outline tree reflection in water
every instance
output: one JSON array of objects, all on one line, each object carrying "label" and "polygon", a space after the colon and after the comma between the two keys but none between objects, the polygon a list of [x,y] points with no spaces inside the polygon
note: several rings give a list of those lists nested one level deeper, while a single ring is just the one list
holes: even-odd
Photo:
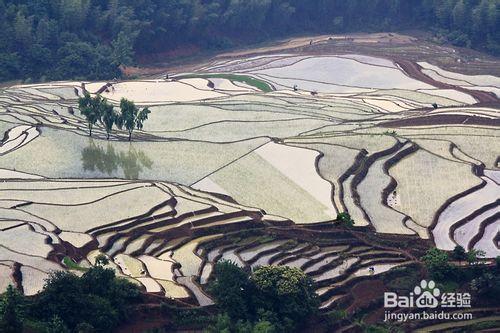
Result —
[{"label": "tree reflection in water", "polygon": [[105,173],[109,176],[116,173],[118,169],[122,169],[124,174],[124,178],[129,179],[138,179],[140,173],[144,168],[151,169],[153,162],[143,151],[137,150],[131,143],[129,146],[128,152],[121,151],[117,152],[111,143],[107,144],[106,149],[102,146],[97,144],[91,139],[89,146],[83,149],[81,155],[84,171],[98,171]]}]

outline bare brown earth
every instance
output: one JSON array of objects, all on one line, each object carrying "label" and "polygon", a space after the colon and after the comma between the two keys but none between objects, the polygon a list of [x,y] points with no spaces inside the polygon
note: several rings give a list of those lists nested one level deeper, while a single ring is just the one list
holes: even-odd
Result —
[{"label": "bare brown earth", "polygon": [[375,300],[382,297],[384,292],[387,290],[382,280],[378,279],[372,280],[363,281],[357,284],[351,288],[350,293],[353,298],[353,303],[346,310],[353,313],[356,309],[367,307]]},{"label": "bare brown earth", "polygon": [[465,89],[465,88],[437,81],[424,74],[420,65],[411,61],[403,59],[393,59],[401,68],[407,75],[418,80],[429,84],[441,89],[454,89],[458,91],[463,92],[472,96],[480,103],[498,103],[499,101],[495,94],[489,92],[474,90]]},{"label": "bare brown earth", "polygon": [[[146,77],[157,76],[169,73],[191,72],[207,63],[219,60],[286,52],[306,54],[360,54],[406,61],[413,63],[420,61],[425,61],[447,70],[470,75],[486,74],[500,76],[500,69],[498,65],[498,59],[480,52],[464,48],[454,47],[447,45],[439,45],[434,42],[435,37],[428,33],[411,31],[407,35],[396,33],[365,33],[333,35],[307,36],[274,41],[264,46],[236,50],[215,55],[206,54],[193,50],[186,59],[174,59],[169,55],[157,62],[144,63],[139,67],[130,67],[124,68],[124,73]],[[178,54],[186,54],[181,49]],[[150,57],[157,60],[162,57]]]},{"label": "bare brown earth", "polygon": [[477,116],[459,115],[432,115],[428,116],[421,116],[411,117],[385,122],[379,126],[393,128],[411,126],[441,125],[449,125],[456,124],[461,125],[465,124],[472,125],[500,126],[500,119],[495,119]]},{"label": "bare brown earth", "polygon": [[[498,59],[480,52],[469,49],[456,47],[448,45],[439,45],[432,41],[433,37],[429,34],[412,32],[410,37],[404,38],[395,38],[391,39],[382,37],[385,34],[369,34],[377,41],[368,42],[364,40],[356,42],[356,39],[352,40],[330,41],[312,46],[313,51],[319,53],[341,54],[354,53],[392,59],[402,59],[413,62],[425,61],[433,64],[450,71],[471,75],[487,74],[491,75],[500,76],[500,68],[498,68]],[[391,35],[395,36],[399,34],[386,33],[386,35]]]},{"label": "bare brown earth", "polygon": [[[422,110],[415,110],[424,112],[414,116],[392,121],[388,121],[379,126],[392,128],[393,127],[418,126],[433,125],[444,125],[461,124],[495,126],[500,126],[500,120],[485,117],[462,115],[425,115],[425,111],[429,111],[433,108]],[[416,63],[402,58],[393,58],[393,60],[407,75],[420,81],[424,82],[441,89],[453,89],[471,95],[477,102],[474,106],[495,107],[500,107],[500,101],[494,93],[484,91],[472,90],[461,87],[437,81],[428,76],[421,71],[422,67]]]}]

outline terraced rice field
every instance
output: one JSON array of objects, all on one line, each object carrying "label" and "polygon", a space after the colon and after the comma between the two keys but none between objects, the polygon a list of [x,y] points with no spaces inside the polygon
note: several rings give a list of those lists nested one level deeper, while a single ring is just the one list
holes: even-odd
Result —
[{"label": "terraced rice field", "polygon": [[[471,76],[448,72],[426,63],[420,64],[426,82],[391,60],[352,54],[334,55],[275,54],[228,60],[215,60],[201,66],[195,72],[137,81],[102,82],[57,82],[35,85],[14,86],[0,90],[0,130],[4,132],[0,153],[0,291],[12,282],[29,294],[39,291],[49,271],[67,268],[64,257],[87,268],[101,252],[110,258],[110,267],[151,293],[202,305],[213,304],[204,288],[212,277],[213,266],[218,260],[229,259],[241,266],[284,265],[301,268],[317,282],[323,310],[352,299],[348,287],[415,261],[405,252],[374,246],[344,234],[323,244],[285,234],[270,237],[244,237],[238,240],[226,236],[244,230],[312,230],[334,220],[339,212],[349,212],[358,227],[384,234],[429,239],[442,249],[451,250],[456,245],[484,250],[489,258],[499,255],[500,144],[498,100],[485,105],[480,98],[496,99],[492,94],[478,93],[483,87],[498,88],[499,77]],[[93,138],[87,137],[87,125],[75,105],[84,90],[101,94],[115,104],[124,96],[153,110],[142,131],[135,132],[133,143],[126,142],[127,132],[114,131],[108,142],[101,124],[96,125]]]}]

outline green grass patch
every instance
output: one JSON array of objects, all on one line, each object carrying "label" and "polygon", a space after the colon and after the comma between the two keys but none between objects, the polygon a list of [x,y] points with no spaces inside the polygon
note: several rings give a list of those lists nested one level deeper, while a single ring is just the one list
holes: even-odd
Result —
[{"label": "green grass patch", "polygon": [[231,81],[241,82],[254,87],[264,92],[270,92],[274,89],[267,83],[263,81],[247,75],[229,74],[190,74],[188,75],[184,75],[175,77],[179,79],[190,78],[220,78],[227,79]]},{"label": "green grass patch", "polygon": [[78,264],[73,261],[70,257],[67,256],[63,258],[63,262],[65,266],[72,270],[87,271],[87,269],[78,265]]}]

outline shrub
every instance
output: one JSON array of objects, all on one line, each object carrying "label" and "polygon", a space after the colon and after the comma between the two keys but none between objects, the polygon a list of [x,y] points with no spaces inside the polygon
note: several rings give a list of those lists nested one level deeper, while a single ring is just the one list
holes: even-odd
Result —
[{"label": "shrub", "polygon": [[448,255],[445,251],[434,248],[430,248],[422,258],[424,262],[426,267],[431,275],[432,278],[436,280],[442,280],[451,272],[451,265],[450,267]]},{"label": "shrub", "polygon": [[315,312],[319,304],[314,288],[312,280],[303,272],[299,269],[285,266],[263,266],[254,271],[251,277],[251,281],[255,284],[256,292],[254,295],[254,303],[256,308],[271,312],[276,314],[279,321],[284,325],[286,329],[293,329]]},{"label": "shrub", "polygon": [[454,248],[454,249],[452,253],[452,258],[459,261],[464,261],[467,257],[465,249],[462,246],[458,245]]},{"label": "shrub", "polygon": [[342,212],[337,215],[337,219],[335,219],[343,225],[350,227],[354,226],[354,220],[353,220],[348,212]]},{"label": "shrub", "polygon": [[315,313],[319,305],[312,280],[298,268],[292,268],[285,266],[264,266],[257,269],[251,274],[233,263],[228,261],[222,261],[215,264],[214,273],[215,279],[211,284],[209,288],[215,299],[217,305],[223,314],[217,317],[216,323],[212,326],[211,331],[244,332],[290,332],[295,330],[310,316]]},{"label": "shrub", "polygon": [[210,286],[210,291],[213,295],[217,305],[221,311],[229,315],[230,318],[235,319],[245,319],[249,317],[251,311],[249,302],[251,289],[248,273],[230,261],[219,261],[214,268],[214,273],[215,279]]},{"label": "shrub", "polygon": [[80,277],[68,272],[56,272],[51,274],[43,290],[33,301],[31,308],[32,315],[39,320],[45,320],[45,318],[58,318],[72,331],[77,327],[81,329],[84,322],[90,325],[97,331],[111,331],[123,320],[127,319],[127,308],[139,300],[140,293],[137,287],[126,280],[117,278],[113,270],[97,266],[91,268]]},{"label": "shrub", "polygon": [[23,305],[23,297],[18,290],[11,285],[9,285],[6,292],[2,296],[0,300],[0,331],[7,333],[17,333],[23,330],[22,316],[23,317],[22,311]]}]

